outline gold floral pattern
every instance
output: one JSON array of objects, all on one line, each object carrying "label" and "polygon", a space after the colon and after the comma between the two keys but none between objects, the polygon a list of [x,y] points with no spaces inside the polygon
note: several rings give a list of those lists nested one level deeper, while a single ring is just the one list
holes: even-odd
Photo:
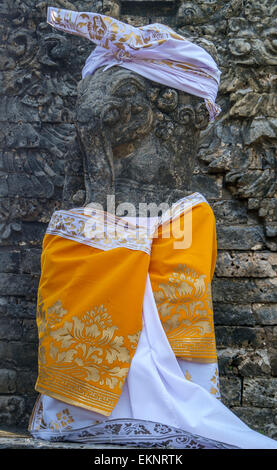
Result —
[{"label": "gold floral pattern", "polygon": [[57,431],[64,429],[70,430],[73,427],[69,425],[74,422],[74,420],[69,411],[68,408],[63,409],[63,410],[56,413],[56,418],[55,422],[53,419],[49,424],[48,427],[50,430]]},{"label": "gold floral pattern", "polygon": [[37,304],[37,320],[38,330],[40,334],[44,333],[49,330],[50,327],[59,323],[67,312],[62,306],[61,300],[56,302],[49,308],[47,309],[44,308],[44,303],[40,291],[38,291]]},{"label": "gold floral pattern", "polygon": [[203,336],[213,331],[212,317],[211,292],[210,282],[206,284],[206,275],[198,273],[185,265],[178,265],[178,271],[173,272],[167,283],[162,283],[158,285],[159,289],[154,292],[156,302],[166,332],[169,336],[174,330],[174,336],[185,333],[188,336]]},{"label": "gold floral pattern", "polygon": [[186,370],[185,374],[185,378],[190,381],[191,381],[192,377],[188,370]]},{"label": "gold floral pattern", "polygon": [[216,357],[212,304],[211,285],[206,275],[197,272],[184,264],[180,264],[177,268],[169,277],[167,282],[158,284],[158,289],[153,289],[154,296],[161,320],[169,341],[177,356],[189,356],[196,357],[206,352],[207,355]]},{"label": "gold floral pattern", "polygon": [[56,413],[56,419],[47,420],[46,422],[44,414],[45,414],[43,406],[43,400],[41,395],[39,395],[35,404],[32,416],[31,415],[29,426],[29,430],[45,430],[60,431],[65,429],[70,431],[72,428],[71,424],[75,421],[68,408],[59,409],[59,406],[63,404],[56,401],[55,405],[59,404],[57,408],[55,408],[59,410]]},{"label": "gold floral pattern", "polygon": [[[188,366],[184,373],[185,379],[189,381],[194,383],[199,384],[203,387],[218,399],[221,399],[220,393],[219,378],[218,368],[213,366],[212,364],[206,365],[207,369],[205,370],[201,369],[197,369],[198,365],[194,364],[193,367]],[[212,377],[210,379],[210,375],[208,375],[212,373]]]},{"label": "gold floral pattern", "polygon": [[213,384],[210,389],[210,393],[216,396],[218,397],[216,398],[220,398],[220,393],[219,378],[218,369],[216,369],[215,372],[210,380],[212,383]]},{"label": "gold floral pattern", "polygon": [[[46,351],[55,367],[70,368],[71,375],[89,382],[105,385],[112,389],[116,386],[122,387],[129,368],[130,360],[130,353],[124,342],[124,337],[116,334],[118,327],[112,324],[112,319],[103,305],[96,306],[90,311],[78,316],[66,317],[66,321],[61,321],[67,312],[63,307],[60,299],[45,312],[41,301],[38,310],[38,324],[39,332],[45,335],[51,341]],[[40,360],[45,365],[46,345],[42,339],[40,346]],[[140,331],[134,335],[130,335],[129,340],[131,347],[135,348]]]},{"label": "gold floral pattern", "polygon": [[132,349],[135,349],[137,344],[138,344],[139,339],[141,331],[138,331],[138,332],[134,334],[136,335],[128,335],[128,336],[131,346]]},{"label": "gold floral pattern", "polygon": [[[41,294],[40,290],[38,290],[37,303],[37,323],[39,338],[41,338],[45,335],[49,334],[51,327],[59,323],[67,312],[62,306],[60,301],[55,302],[51,307],[47,309],[44,307],[44,303]],[[39,360],[42,364],[46,364],[46,356],[45,358],[46,351],[44,346],[40,340],[39,348],[38,352]]]}]

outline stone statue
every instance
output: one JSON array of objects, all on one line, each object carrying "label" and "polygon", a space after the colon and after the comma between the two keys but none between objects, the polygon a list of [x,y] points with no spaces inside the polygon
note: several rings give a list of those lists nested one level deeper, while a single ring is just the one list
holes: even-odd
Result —
[{"label": "stone statue", "polygon": [[67,155],[64,191],[64,207],[69,207],[97,202],[106,208],[107,195],[114,195],[116,206],[123,203],[132,203],[137,210],[140,203],[173,203],[190,192],[190,184],[197,150],[200,131],[208,126],[209,116],[202,98],[158,84],[120,66],[115,66],[105,71],[101,67],[93,75],[81,80],[78,86],[76,121],[77,138]]}]

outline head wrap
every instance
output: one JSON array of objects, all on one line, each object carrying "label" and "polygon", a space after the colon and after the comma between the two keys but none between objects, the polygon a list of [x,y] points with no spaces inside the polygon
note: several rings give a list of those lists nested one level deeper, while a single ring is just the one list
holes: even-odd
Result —
[{"label": "head wrap", "polygon": [[88,58],[82,71],[82,78],[94,73],[97,68],[106,66],[104,70],[114,65],[118,65],[131,70],[151,80],[186,92],[204,98],[211,122],[220,113],[221,109],[215,102],[217,94],[221,73],[212,57],[204,49],[181,36],[167,26],[157,23],[139,27],[135,27],[104,15],[88,12],[79,12],[48,7],[47,16],[47,22],[55,28],[72,34],[87,38],[97,45]]}]

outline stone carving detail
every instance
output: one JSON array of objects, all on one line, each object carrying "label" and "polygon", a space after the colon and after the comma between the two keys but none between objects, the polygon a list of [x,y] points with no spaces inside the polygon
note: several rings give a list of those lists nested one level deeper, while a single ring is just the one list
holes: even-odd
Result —
[{"label": "stone carving detail", "polygon": [[[107,195],[115,195],[115,203],[132,203],[138,208],[141,202],[153,203],[174,202],[184,194],[189,191],[200,131],[208,126],[208,112],[202,99],[159,85],[121,67],[113,67],[104,72],[100,69],[93,75],[80,82],[78,89],[76,120],[77,139],[67,159],[64,201],[76,203],[76,197],[71,193],[74,176],[80,181],[80,174],[84,174],[84,186],[86,193],[84,203],[99,202],[105,207]],[[72,197],[72,201],[66,199],[68,195]]]},{"label": "stone carving detail", "polygon": [[233,196],[246,201],[250,214],[256,213],[259,223],[263,223],[267,249],[277,251],[277,229],[276,206],[277,202],[276,171],[276,53],[276,2],[269,0],[257,2],[251,0],[222,2],[216,1],[204,2],[198,0],[194,2],[182,2],[177,13],[177,23],[180,32],[188,36],[193,35],[210,40],[216,34],[215,46],[217,51],[215,57],[222,71],[219,95],[224,112],[220,117],[215,126],[204,133],[199,158],[208,165],[207,174],[223,175],[226,188],[230,190]]},{"label": "stone carving detail", "polygon": [[[0,256],[1,265],[0,288],[0,419],[6,424],[26,423],[33,405],[37,358],[35,317],[36,285],[38,281],[41,242],[52,211],[63,206],[81,205],[93,195],[99,202],[110,188],[119,202],[129,200],[135,204],[148,198],[171,202],[193,191],[202,192],[213,206],[217,221],[219,254],[213,285],[215,317],[222,389],[225,401],[248,422],[259,430],[276,437],[276,406],[271,393],[277,374],[276,334],[277,322],[276,268],[277,264],[276,111],[276,20],[277,6],[275,0],[176,0],[144,2],[123,0],[44,0],[3,0],[1,4],[0,81],[0,142],[2,149],[0,161]],[[123,69],[113,68],[106,72],[107,84],[115,84],[115,89],[106,94],[100,72],[80,83],[82,66],[94,45],[88,41],[55,31],[45,22],[47,4],[63,8],[98,11],[137,25],[160,21],[207,49],[216,60],[222,72],[218,100],[223,112],[213,125],[208,125],[202,100],[150,82]],[[99,189],[100,169],[106,183]],[[104,135],[101,139],[96,135],[99,128]]]}]

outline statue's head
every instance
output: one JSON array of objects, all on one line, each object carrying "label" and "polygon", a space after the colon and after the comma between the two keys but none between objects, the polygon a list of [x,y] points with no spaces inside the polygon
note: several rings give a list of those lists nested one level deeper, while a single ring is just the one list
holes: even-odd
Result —
[{"label": "statue's head", "polygon": [[101,201],[108,195],[115,195],[118,202],[131,202],[137,206],[141,202],[162,202],[176,199],[189,190],[200,131],[219,114],[220,108],[215,102],[221,72],[211,55],[202,47],[180,35],[167,26],[157,23],[136,27],[99,13],[71,11],[48,7],[47,21],[57,29],[84,37],[95,43],[96,47],[87,59],[82,72],[83,80],[79,83],[76,126],[80,147],[83,157],[86,194],[86,203]]},{"label": "statue's head", "polygon": [[151,81],[134,72],[119,66],[114,66],[105,71],[101,68],[81,81],[78,87],[77,114],[76,125],[85,161],[87,200],[95,197],[99,189],[115,194],[120,203],[123,200],[134,203],[157,200],[168,200],[169,196],[174,199],[174,190],[177,197],[189,188],[194,165],[195,156],[197,151],[200,131],[206,128],[209,122],[209,114],[202,98]]}]

